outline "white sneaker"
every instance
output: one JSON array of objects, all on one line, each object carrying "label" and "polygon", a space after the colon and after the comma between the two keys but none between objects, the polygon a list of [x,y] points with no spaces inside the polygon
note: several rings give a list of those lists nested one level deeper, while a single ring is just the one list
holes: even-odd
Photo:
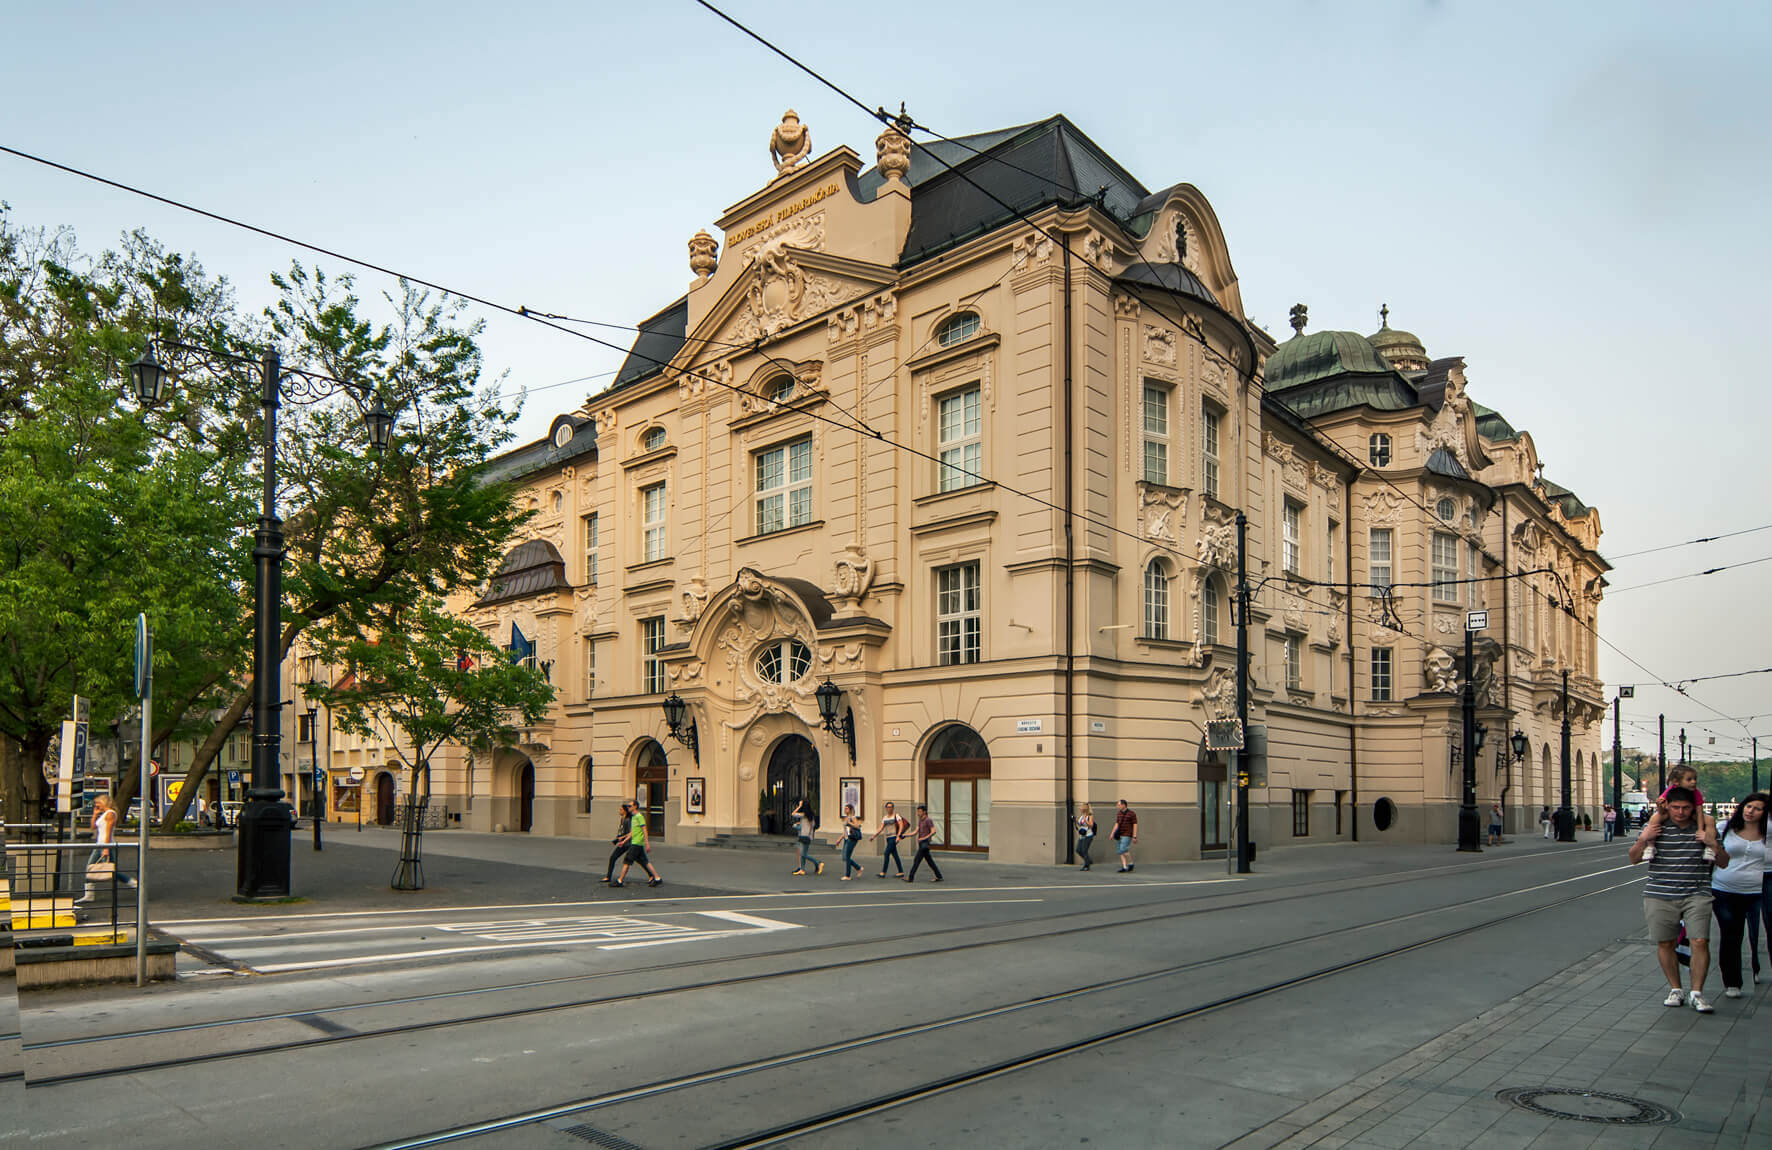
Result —
[{"label": "white sneaker", "polygon": [[1685,993],[1683,989],[1679,988],[1671,988],[1664,1000],[1664,1006],[1671,1007],[1681,1007],[1685,1005]]},{"label": "white sneaker", "polygon": [[1700,992],[1692,991],[1689,996],[1693,1008],[1700,1013],[1714,1013],[1714,1008],[1706,998]]},{"label": "white sneaker", "polygon": [[1742,997],[1742,990],[1738,987],[1730,986],[1725,989],[1724,995],[1726,998],[1735,999]]}]

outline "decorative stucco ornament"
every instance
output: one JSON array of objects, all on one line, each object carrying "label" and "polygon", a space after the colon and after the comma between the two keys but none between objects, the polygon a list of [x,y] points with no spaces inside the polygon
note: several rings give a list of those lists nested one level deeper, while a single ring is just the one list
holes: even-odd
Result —
[{"label": "decorative stucco ornament", "polygon": [[718,267],[718,244],[706,230],[699,230],[688,242],[689,264],[699,281],[706,280]]},{"label": "decorative stucco ornament", "polygon": [[904,188],[903,178],[908,173],[912,144],[909,136],[895,124],[887,128],[876,140],[877,166],[886,180],[886,187]]},{"label": "decorative stucco ornament", "polygon": [[811,140],[809,127],[803,125],[794,111],[790,108],[784,115],[780,124],[773,130],[770,141],[770,153],[777,169],[777,178],[788,173],[811,153]]},{"label": "decorative stucco ornament", "polygon": [[834,560],[833,595],[844,611],[856,610],[865,596],[872,582],[874,568],[873,561],[859,544],[852,542],[845,546],[844,551]]},{"label": "decorative stucco ornament", "polygon": [[1458,690],[1457,659],[1453,654],[1445,649],[1437,646],[1431,648],[1423,663],[1429,691],[1448,693]]}]

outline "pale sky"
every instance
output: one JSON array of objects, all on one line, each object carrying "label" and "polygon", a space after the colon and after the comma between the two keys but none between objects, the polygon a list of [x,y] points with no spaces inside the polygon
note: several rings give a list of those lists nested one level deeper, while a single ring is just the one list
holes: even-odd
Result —
[{"label": "pale sky", "polygon": [[[729,0],[723,7],[873,106],[906,103],[919,121],[951,136],[1065,115],[1150,188],[1191,181],[1217,209],[1251,318],[1281,337],[1291,303],[1308,303],[1313,327],[1374,331],[1380,302],[1435,355],[1464,355],[1473,397],[1533,433],[1551,476],[1600,509],[1608,556],[1772,524],[1772,472],[1758,443],[1772,416],[1759,353],[1772,245],[1762,202],[1772,179],[1772,86],[1762,66],[1772,27],[1769,4],[1288,2],[1118,7],[991,0],[847,7]],[[314,1],[298,5],[8,2],[5,6],[7,105],[0,142],[505,303],[628,324],[673,301],[689,283],[686,240],[769,179],[768,133],[790,105],[812,128],[815,154],[845,143],[871,162],[876,122],[688,0],[631,4]],[[1628,592],[1624,587],[1772,554],[1769,532],[1618,561],[1600,632],[1653,675],[1601,647],[1607,686],[1772,667],[1763,595],[1772,563]],[[71,224],[89,251],[138,226],[229,278],[251,308],[269,301],[268,273],[306,255],[287,246],[2,155],[0,191],[19,226]],[[530,391],[520,430],[529,439],[606,382],[621,353],[491,313],[483,344],[489,366]],[[1626,706],[1625,742],[1652,749],[1658,711],[1697,740],[1700,756],[1746,754],[1740,715],[1772,746],[1772,674],[1692,685],[1689,698],[1646,684]],[[393,286],[361,272],[366,299]],[[628,332],[586,329],[625,347]]]}]

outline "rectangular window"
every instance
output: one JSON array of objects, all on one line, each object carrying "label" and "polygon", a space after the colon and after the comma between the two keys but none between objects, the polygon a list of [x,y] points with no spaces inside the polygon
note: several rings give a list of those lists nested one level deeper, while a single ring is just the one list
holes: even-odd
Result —
[{"label": "rectangular window", "polygon": [[1283,518],[1282,559],[1283,571],[1290,576],[1300,574],[1301,566],[1300,525],[1301,509],[1299,505],[1288,500],[1283,504]]},{"label": "rectangular window", "polygon": [[941,397],[937,400],[938,443],[940,468],[939,491],[954,490],[982,482],[982,446],[981,389],[974,385]]},{"label": "rectangular window", "polygon": [[593,699],[595,694],[595,679],[596,673],[595,642],[591,637],[584,637],[582,650],[584,675],[583,682],[583,699],[588,702]]},{"label": "rectangular window", "polygon": [[1310,833],[1309,825],[1311,790],[1292,790],[1292,832],[1295,837],[1307,837]]},{"label": "rectangular window", "polygon": [[1143,391],[1143,478],[1146,483],[1165,485],[1169,484],[1169,426],[1170,389],[1162,385],[1146,382]]},{"label": "rectangular window", "polygon": [[1435,602],[1457,603],[1459,599],[1459,539],[1451,534],[1436,532],[1432,536],[1431,577],[1434,583],[1431,595]]},{"label": "rectangular window", "polygon": [[1335,796],[1335,834],[1339,837],[1344,833],[1343,822],[1343,808],[1346,801],[1347,792],[1339,790],[1334,792]]},{"label": "rectangular window", "polygon": [[1202,586],[1202,641],[1208,645],[1216,645],[1218,641],[1218,625],[1220,609],[1220,595],[1217,583],[1213,578],[1207,578]]},{"label": "rectangular window", "polygon": [[979,564],[975,562],[937,569],[937,632],[938,663],[948,665],[979,662],[981,655],[981,601]]},{"label": "rectangular window", "polygon": [[1333,584],[1336,579],[1336,557],[1339,550],[1339,535],[1340,527],[1338,523],[1331,521],[1327,525],[1324,568],[1326,582]]},{"label": "rectangular window", "polygon": [[1392,700],[1393,678],[1393,649],[1386,647],[1376,647],[1371,650],[1371,699],[1375,702],[1388,702]]},{"label": "rectangular window", "polygon": [[584,584],[593,585],[598,582],[599,521],[596,513],[582,517],[582,531],[584,547]]},{"label": "rectangular window", "polygon": [[662,693],[665,687],[665,675],[664,664],[660,654],[664,646],[665,620],[663,615],[641,619],[641,632],[643,663],[643,691],[647,693]]},{"label": "rectangular window", "polygon": [[1391,588],[1393,581],[1393,531],[1389,528],[1373,528],[1370,533],[1369,554],[1369,582],[1375,591]]},{"label": "rectangular window", "polygon": [[313,715],[304,713],[298,716],[298,742],[314,742],[314,732],[315,724]]},{"label": "rectangular window", "polygon": [[1302,688],[1302,636],[1295,634],[1287,634],[1285,638],[1285,649],[1284,653],[1286,686],[1290,689],[1297,690]]},{"label": "rectangular window", "polygon": [[1144,634],[1146,638],[1169,639],[1169,601],[1170,581],[1166,570],[1161,560],[1152,560],[1146,567],[1144,593]]},{"label": "rectangular window", "polygon": [[660,483],[643,488],[641,492],[642,514],[642,562],[649,562],[665,558],[666,510],[666,484]]},{"label": "rectangular window", "polygon": [[812,438],[807,437],[757,452],[755,456],[756,533],[763,534],[812,522],[813,465]]},{"label": "rectangular window", "polygon": [[1208,406],[1203,409],[1202,424],[1203,458],[1202,489],[1205,496],[1215,499],[1219,498],[1219,432],[1221,415],[1213,408]]}]

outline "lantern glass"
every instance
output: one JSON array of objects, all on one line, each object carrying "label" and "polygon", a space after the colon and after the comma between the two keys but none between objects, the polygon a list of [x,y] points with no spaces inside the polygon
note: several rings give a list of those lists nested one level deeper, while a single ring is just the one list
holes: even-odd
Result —
[{"label": "lantern glass", "polygon": [[372,448],[377,451],[385,450],[391,440],[395,417],[387,411],[378,396],[373,407],[365,416]]},{"label": "lantern glass", "polygon": [[841,690],[828,677],[815,692],[821,718],[827,727],[836,721],[842,694]]},{"label": "lantern glass", "polygon": [[154,405],[164,398],[167,389],[168,371],[157,361],[151,343],[140,359],[129,365],[130,376],[138,399],[143,405]]},{"label": "lantern glass", "polygon": [[663,700],[662,705],[665,715],[668,729],[674,735],[681,730],[686,710],[686,704],[677,693],[673,692]]},{"label": "lantern glass", "polygon": [[1485,726],[1479,725],[1474,728],[1474,749],[1481,750],[1485,744],[1487,731]]},{"label": "lantern glass", "polygon": [[1528,747],[1528,740],[1522,731],[1515,731],[1511,737],[1512,750],[1516,759],[1525,759]]}]

